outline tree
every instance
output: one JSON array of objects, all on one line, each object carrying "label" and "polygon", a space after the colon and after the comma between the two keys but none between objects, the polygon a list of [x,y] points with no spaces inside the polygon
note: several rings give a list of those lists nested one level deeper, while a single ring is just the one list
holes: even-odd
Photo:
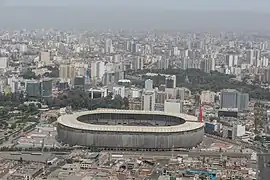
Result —
[{"label": "tree", "polygon": [[[210,73],[206,73],[198,69],[189,69],[185,70],[181,69],[172,69],[162,70],[158,69],[156,70],[152,70],[152,72],[158,74],[158,76],[148,76],[144,75],[150,70],[141,70],[136,72],[137,74],[141,74],[143,79],[141,80],[132,81],[132,83],[140,87],[144,87],[144,81],[147,79],[153,79],[153,84],[156,88],[161,84],[165,84],[165,77],[160,75],[163,74],[176,75],[176,83],[178,87],[185,87],[189,89],[194,93],[197,93],[203,90],[211,90],[217,92],[223,89],[236,89],[242,92],[249,93],[250,97],[256,99],[261,99],[270,100],[270,95],[269,90],[262,88],[258,85],[253,84],[249,84],[244,81],[239,81],[235,80],[235,76],[231,75],[223,74],[219,72],[215,71],[211,71]],[[189,84],[185,80],[186,75],[189,79]],[[130,75],[135,74],[135,72],[128,72]]]},{"label": "tree", "polygon": [[124,109],[129,109],[129,99],[126,97],[123,98]]},{"label": "tree", "polygon": [[37,78],[36,74],[32,71],[28,69],[27,71],[23,73],[22,77],[25,79],[36,79]]},{"label": "tree", "polygon": [[111,103],[112,107],[117,109],[121,109],[123,104],[123,100],[121,96],[120,95],[116,95],[113,99]]},{"label": "tree", "polygon": [[13,123],[10,128],[13,129],[15,129],[17,127],[16,123]]}]

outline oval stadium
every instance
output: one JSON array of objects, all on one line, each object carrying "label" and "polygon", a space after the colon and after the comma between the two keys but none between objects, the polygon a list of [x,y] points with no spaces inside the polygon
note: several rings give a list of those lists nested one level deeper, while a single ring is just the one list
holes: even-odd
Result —
[{"label": "oval stadium", "polygon": [[109,109],[98,109],[100,110],[78,112],[61,116],[58,119],[58,139],[63,143],[72,146],[78,145],[79,146],[95,147],[110,150],[169,150],[173,148],[191,148],[201,143],[204,135],[203,123],[198,122],[197,117],[184,114],[171,114],[162,112],[154,111],[117,110]]}]

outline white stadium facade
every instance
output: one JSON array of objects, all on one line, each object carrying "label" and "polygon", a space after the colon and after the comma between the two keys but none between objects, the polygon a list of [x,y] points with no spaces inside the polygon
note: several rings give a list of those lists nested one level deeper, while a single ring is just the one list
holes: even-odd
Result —
[{"label": "white stadium facade", "polygon": [[197,117],[185,114],[171,114],[162,112],[154,111],[117,110],[109,109],[98,109],[100,110],[78,112],[71,114],[62,115],[58,119],[58,139],[63,143],[72,146],[76,145],[81,146],[94,147],[111,150],[139,150],[143,149],[152,150],[169,150],[173,148],[191,148],[201,143],[204,135],[203,123],[198,122],[198,118]]}]

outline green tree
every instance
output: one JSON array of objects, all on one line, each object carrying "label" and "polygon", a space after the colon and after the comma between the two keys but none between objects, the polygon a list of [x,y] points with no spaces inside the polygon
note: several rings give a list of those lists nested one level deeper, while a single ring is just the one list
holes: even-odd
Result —
[{"label": "green tree", "polygon": [[36,79],[37,78],[36,74],[32,71],[31,70],[27,70],[27,71],[23,73],[22,77],[25,79]]},{"label": "green tree", "polygon": [[129,109],[129,99],[126,97],[123,98],[124,109]]},{"label": "green tree", "polygon": [[17,127],[16,123],[13,123],[10,128],[13,129],[15,129]]}]

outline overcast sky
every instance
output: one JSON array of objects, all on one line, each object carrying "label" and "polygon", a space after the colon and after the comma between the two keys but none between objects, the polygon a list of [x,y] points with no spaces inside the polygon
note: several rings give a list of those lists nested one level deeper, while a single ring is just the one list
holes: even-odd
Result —
[{"label": "overcast sky", "polygon": [[0,18],[1,26],[5,28],[46,28],[50,27],[61,28],[124,28],[141,29],[139,28],[150,29],[172,29],[205,30],[214,29],[235,31],[236,30],[270,30],[270,26],[269,22],[270,16],[270,0],[0,0]]},{"label": "overcast sky", "polygon": [[260,12],[262,11],[270,13],[270,0],[0,0],[0,1],[4,1],[4,5],[15,6],[85,6],[107,8],[120,8],[124,7],[129,8],[135,8],[137,7],[166,9],[189,10],[230,10],[253,11]]}]

